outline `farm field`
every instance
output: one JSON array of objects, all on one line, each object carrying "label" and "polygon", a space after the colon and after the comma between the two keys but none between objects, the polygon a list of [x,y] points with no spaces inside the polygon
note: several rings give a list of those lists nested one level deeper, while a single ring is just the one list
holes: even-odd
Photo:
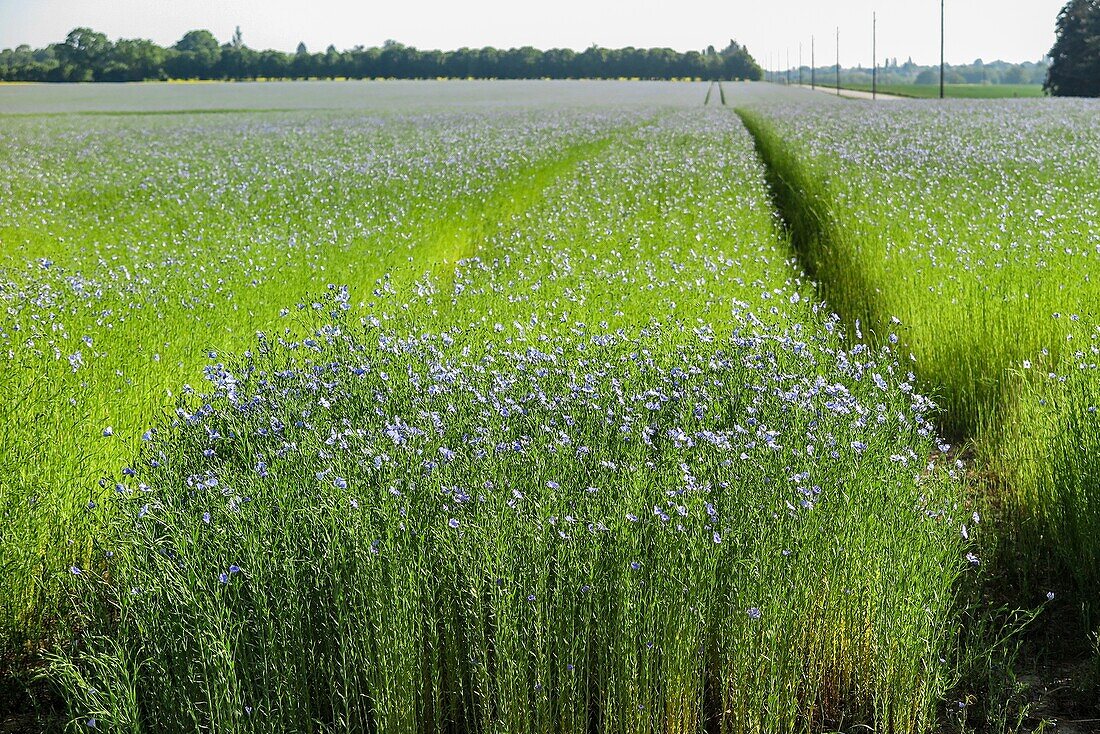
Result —
[{"label": "farm field", "polygon": [[378,112],[433,109],[478,109],[508,107],[661,107],[698,105],[708,86],[706,82],[513,80],[450,80],[430,81],[383,80],[313,81],[307,84],[290,81],[238,82],[141,82],[104,85],[70,84],[0,84],[0,114],[134,113],[138,114],[192,112],[327,110],[362,110]]},{"label": "farm field", "polygon": [[941,423],[952,436],[970,441],[1002,516],[1001,542],[1027,584],[1037,568],[1048,568],[1092,620],[1100,602],[1096,456],[1100,432],[1100,286],[1095,282],[1100,265],[1100,108],[1095,101],[1062,101],[958,103],[932,107],[919,103],[859,107],[789,104],[765,105],[744,114],[773,172],[783,179],[780,196],[805,267],[819,279],[825,299],[848,320],[871,332],[896,332],[913,358],[923,386],[935,394],[944,408]]},{"label": "farm field", "polygon": [[1072,561],[1093,546],[1098,345],[1096,192],[1100,142],[1095,103],[1054,101],[863,104],[762,85],[726,84],[707,99],[707,84],[556,82],[317,83],[123,86],[1,90],[0,161],[0,342],[12,367],[1,374],[0,514],[0,661],[17,676],[33,664],[59,694],[62,729],[124,731],[824,731],[862,727],[887,732],[965,731],[1002,702],[974,708],[971,651],[960,646],[977,576],[996,562],[1034,583],[1025,605],[1044,609],[1051,567],[1064,574],[1058,603],[1091,605],[1100,582]]}]

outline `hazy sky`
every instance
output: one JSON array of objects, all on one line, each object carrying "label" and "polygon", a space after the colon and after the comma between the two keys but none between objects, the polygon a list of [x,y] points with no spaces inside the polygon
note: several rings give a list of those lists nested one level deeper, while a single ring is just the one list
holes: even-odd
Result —
[{"label": "hazy sky", "polygon": [[[112,37],[146,37],[165,45],[173,43],[189,29],[208,28],[224,43],[239,24],[247,46],[293,50],[301,40],[314,52],[333,44],[341,50],[359,44],[371,46],[392,38],[421,48],[496,47],[522,46],[584,48],[594,43],[603,46],[668,46],[682,51],[712,44],[721,47],[731,36],[744,43],[760,62],[784,67],[788,48],[792,66],[797,63],[799,42],[803,43],[803,61],[809,63],[811,35],[817,35],[817,65],[831,64],[836,52],[835,33],[839,25],[842,65],[871,64],[871,11],[878,13],[879,58],[912,56],[917,63],[934,63],[939,57],[939,0],[539,0],[409,0],[393,2],[333,0],[0,0],[0,49],[24,43],[37,47],[62,39],[75,26],[89,26]],[[1054,21],[1065,0],[947,0],[947,62],[1002,59],[1012,61],[1036,60],[1047,54],[1054,40]]]}]

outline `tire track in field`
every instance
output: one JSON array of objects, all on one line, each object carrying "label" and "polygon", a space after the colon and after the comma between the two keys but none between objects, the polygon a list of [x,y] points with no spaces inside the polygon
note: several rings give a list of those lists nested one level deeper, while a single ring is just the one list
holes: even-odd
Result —
[{"label": "tire track in field", "polygon": [[[565,146],[555,155],[537,160],[523,168],[506,173],[502,181],[486,194],[480,196],[473,194],[444,203],[437,219],[425,225],[426,233],[391,249],[380,257],[379,268],[373,269],[374,277],[385,279],[389,287],[399,292],[406,292],[423,279],[439,284],[445,281],[459,262],[476,255],[487,247],[527,212],[542,202],[556,182],[569,175],[582,163],[599,156],[623,136],[647,124],[647,120],[638,123],[612,128],[595,138]],[[367,285],[366,278],[357,278],[361,286]]]},{"label": "tire track in field", "polygon": [[757,154],[765,170],[773,205],[780,216],[789,237],[792,249],[801,266],[814,283],[820,299],[841,316],[847,324],[871,328],[885,309],[877,289],[861,270],[859,263],[843,256],[837,239],[838,227],[828,199],[820,184],[812,180],[795,156],[759,114],[739,107],[734,110],[752,137]]},{"label": "tire track in field", "polygon": [[726,106],[727,102],[724,88],[723,87],[721,81],[716,82],[712,82],[708,88],[703,104],[704,107],[709,106],[711,101],[713,91],[714,91],[716,85],[719,93],[719,102],[721,106]]},{"label": "tire track in field", "polygon": [[479,204],[465,209],[457,221],[443,223],[444,227],[433,237],[425,253],[431,257],[436,270],[441,270],[473,255],[509,222],[537,204],[556,180],[572,172],[581,162],[599,155],[614,142],[615,133],[603,137],[568,147],[561,155],[538,163],[521,171],[510,180],[501,185]]},{"label": "tire track in field", "polygon": [[[866,270],[863,263],[845,244],[843,224],[834,212],[827,181],[814,176],[763,116],[754,111],[738,107],[735,111],[753,137],[757,153],[764,165],[773,203],[781,218],[798,262],[815,284],[819,298],[841,317],[847,329],[874,345],[885,338],[885,332],[875,334],[875,329],[888,329],[887,318],[890,313],[882,288]],[[952,444],[965,444],[980,438],[988,429],[964,407],[969,403],[983,404],[1000,416],[992,419],[989,426],[1002,419],[1010,399],[1001,380],[975,381],[967,395],[956,391],[944,376],[944,365],[965,363],[974,348],[958,334],[947,334],[947,339],[954,356],[944,361],[920,359],[914,369],[925,393],[935,395],[940,408],[937,420],[939,430]],[[902,337],[901,346],[914,354],[921,353]]]}]

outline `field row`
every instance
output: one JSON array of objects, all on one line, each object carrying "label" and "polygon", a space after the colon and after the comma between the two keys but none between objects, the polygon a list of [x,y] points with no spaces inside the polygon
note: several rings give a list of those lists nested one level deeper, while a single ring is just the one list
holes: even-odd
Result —
[{"label": "field row", "polygon": [[262,119],[146,118],[122,125],[105,121],[92,136],[84,122],[53,121],[47,144],[29,144],[41,134],[41,121],[27,121],[7,132],[4,187],[9,207],[0,228],[10,259],[1,293],[9,308],[1,336],[13,368],[0,377],[5,394],[20,397],[0,408],[5,425],[0,462],[5,480],[4,513],[13,519],[0,532],[6,562],[16,570],[0,581],[6,613],[17,619],[43,607],[38,597],[51,587],[37,582],[72,551],[77,509],[98,503],[103,493],[93,480],[114,474],[198,377],[209,349],[243,350],[259,328],[271,328],[285,315],[312,301],[336,272],[344,282],[366,286],[387,272],[410,281],[410,249],[415,243],[427,261],[446,259],[481,221],[539,185],[613,129],[605,116],[563,119],[519,117],[502,123],[518,135],[498,135],[490,121],[449,119],[407,120],[287,117]]},{"label": "field row", "polygon": [[388,111],[13,117],[0,133],[0,343],[12,367],[0,373],[0,560],[0,661],[34,661],[63,695],[70,729],[125,731],[788,732],[864,728],[887,732],[963,731],[1005,702],[977,700],[973,653],[959,641],[990,620],[974,581],[1013,576],[1019,606],[1044,608],[1048,592],[1087,625],[1100,605],[1100,415],[1098,289],[1100,132],[1096,104],[1080,101],[867,104],[789,90],[726,85],[721,106],[676,95],[651,99],[625,86],[618,109],[575,86],[579,108],[515,102],[507,110],[411,109],[397,86]]},{"label": "field row", "polygon": [[1100,607],[1100,486],[1096,465],[1100,440],[1100,195],[1100,122],[1095,101],[1051,101],[1021,105],[1013,103],[952,103],[941,107],[908,102],[890,106],[827,104],[801,101],[761,104],[743,113],[774,173],[774,183],[803,265],[814,275],[829,306],[881,342],[889,331],[898,334],[903,349],[912,352],[922,388],[936,396],[943,409],[939,421],[953,437],[970,441],[975,483],[998,518],[997,553],[1031,595],[1050,582],[1085,611],[1086,624]]},{"label": "field row", "polygon": [[[30,266],[9,269],[10,328],[9,349],[24,362],[31,404],[51,410],[61,446],[41,447],[42,424],[9,435],[11,467],[40,466],[5,493],[27,524],[4,540],[24,558],[16,620],[57,607],[31,590],[65,590],[85,631],[77,648],[53,665],[76,723],[136,730],[156,719],[158,730],[309,731],[315,724],[396,730],[696,730],[712,722],[729,731],[779,731],[861,719],[901,731],[927,728],[953,675],[948,647],[955,579],[968,563],[953,468],[932,468],[937,445],[926,402],[891,349],[852,342],[797,278],[750,138],[734,115],[719,110],[705,114],[426,116],[405,118],[141,119],[143,156],[128,134],[86,136],[52,120],[54,145],[9,162],[6,186],[27,205],[4,228]],[[166,391],[203,369],[210,396]],[[56,397],[70,393],[87,415],[69,413]],[[89,494],[81,478],[99,474],[105,489]],[[36,564],[57,584],[30,583]]]}]

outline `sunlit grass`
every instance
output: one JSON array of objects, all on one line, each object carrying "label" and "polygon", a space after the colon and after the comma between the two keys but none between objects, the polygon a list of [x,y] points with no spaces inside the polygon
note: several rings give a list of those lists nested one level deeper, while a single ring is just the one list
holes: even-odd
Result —
[{"label": "sunlit grass", "polygon": [[26,368],[4,375],[40,414],[39,424],[14,420],[23,409],[10,403],[5,495],[19,507],[49,507],[3,539],[18,555],[13,614],[25,631],[28,610],[58,618],[52,590],[65,590],[62,620],[80,633],[53,658],[52,676],[64,692],[73,727],[133,731],[294,731],[332,728],[386,731],[808,731],[859,724],[890,732],[928,731],[952,681],[956,585],[968,552],[959,483],[929,422],[932,409],[889,344],[867,347],[815,301],[788,249],[748,134],[728,111],[698,109],[688,113],[557,112],[364,118],[339,115],[110,120],[92,137],[85,121],[26,121],[6,150],[13,213],[4,222],[10,348]]},{"label": "sunlit grass", "polygon": [[[572,117],[568,127],[522,115],[500,118],[496,124],[539,134],[537,142],[493,134],[486,121],[468,119],[447,127],[450,135],[481,132],[458,147],[439,136],[446,118],[425,129],[414,120],[285,116],[261,121],[249,116],[210,122],[188,117],[106,122],[94,137],[86,132],[87,123],[30,121],[6,129],[7,206],[0,227],[7,263],[0,293],[8,313],[2,336],[10,365],[0,377],[6,400],[2,406],[0,501],[6,521],[0,530],[5,572],[0,579],[4,635],[37,634],[54,617],[52,571],[87,556],[91,534],[84,509],[109,494],[96,481],[116,472],[200,374],[209,349],[244,349],[259,328],[272,328],[284,314],[311,302],[334,272],[361,288],[387,272],[403,284],[420,276],[410,257],[444,268],[463,253],[445,251],[444,242],[513,207],[516,192],[535,192],[575,154],[618,125],[602,117]],[[49,145],[19,145],[22,136],[36,137],[44,124],[56,132]]]}]

